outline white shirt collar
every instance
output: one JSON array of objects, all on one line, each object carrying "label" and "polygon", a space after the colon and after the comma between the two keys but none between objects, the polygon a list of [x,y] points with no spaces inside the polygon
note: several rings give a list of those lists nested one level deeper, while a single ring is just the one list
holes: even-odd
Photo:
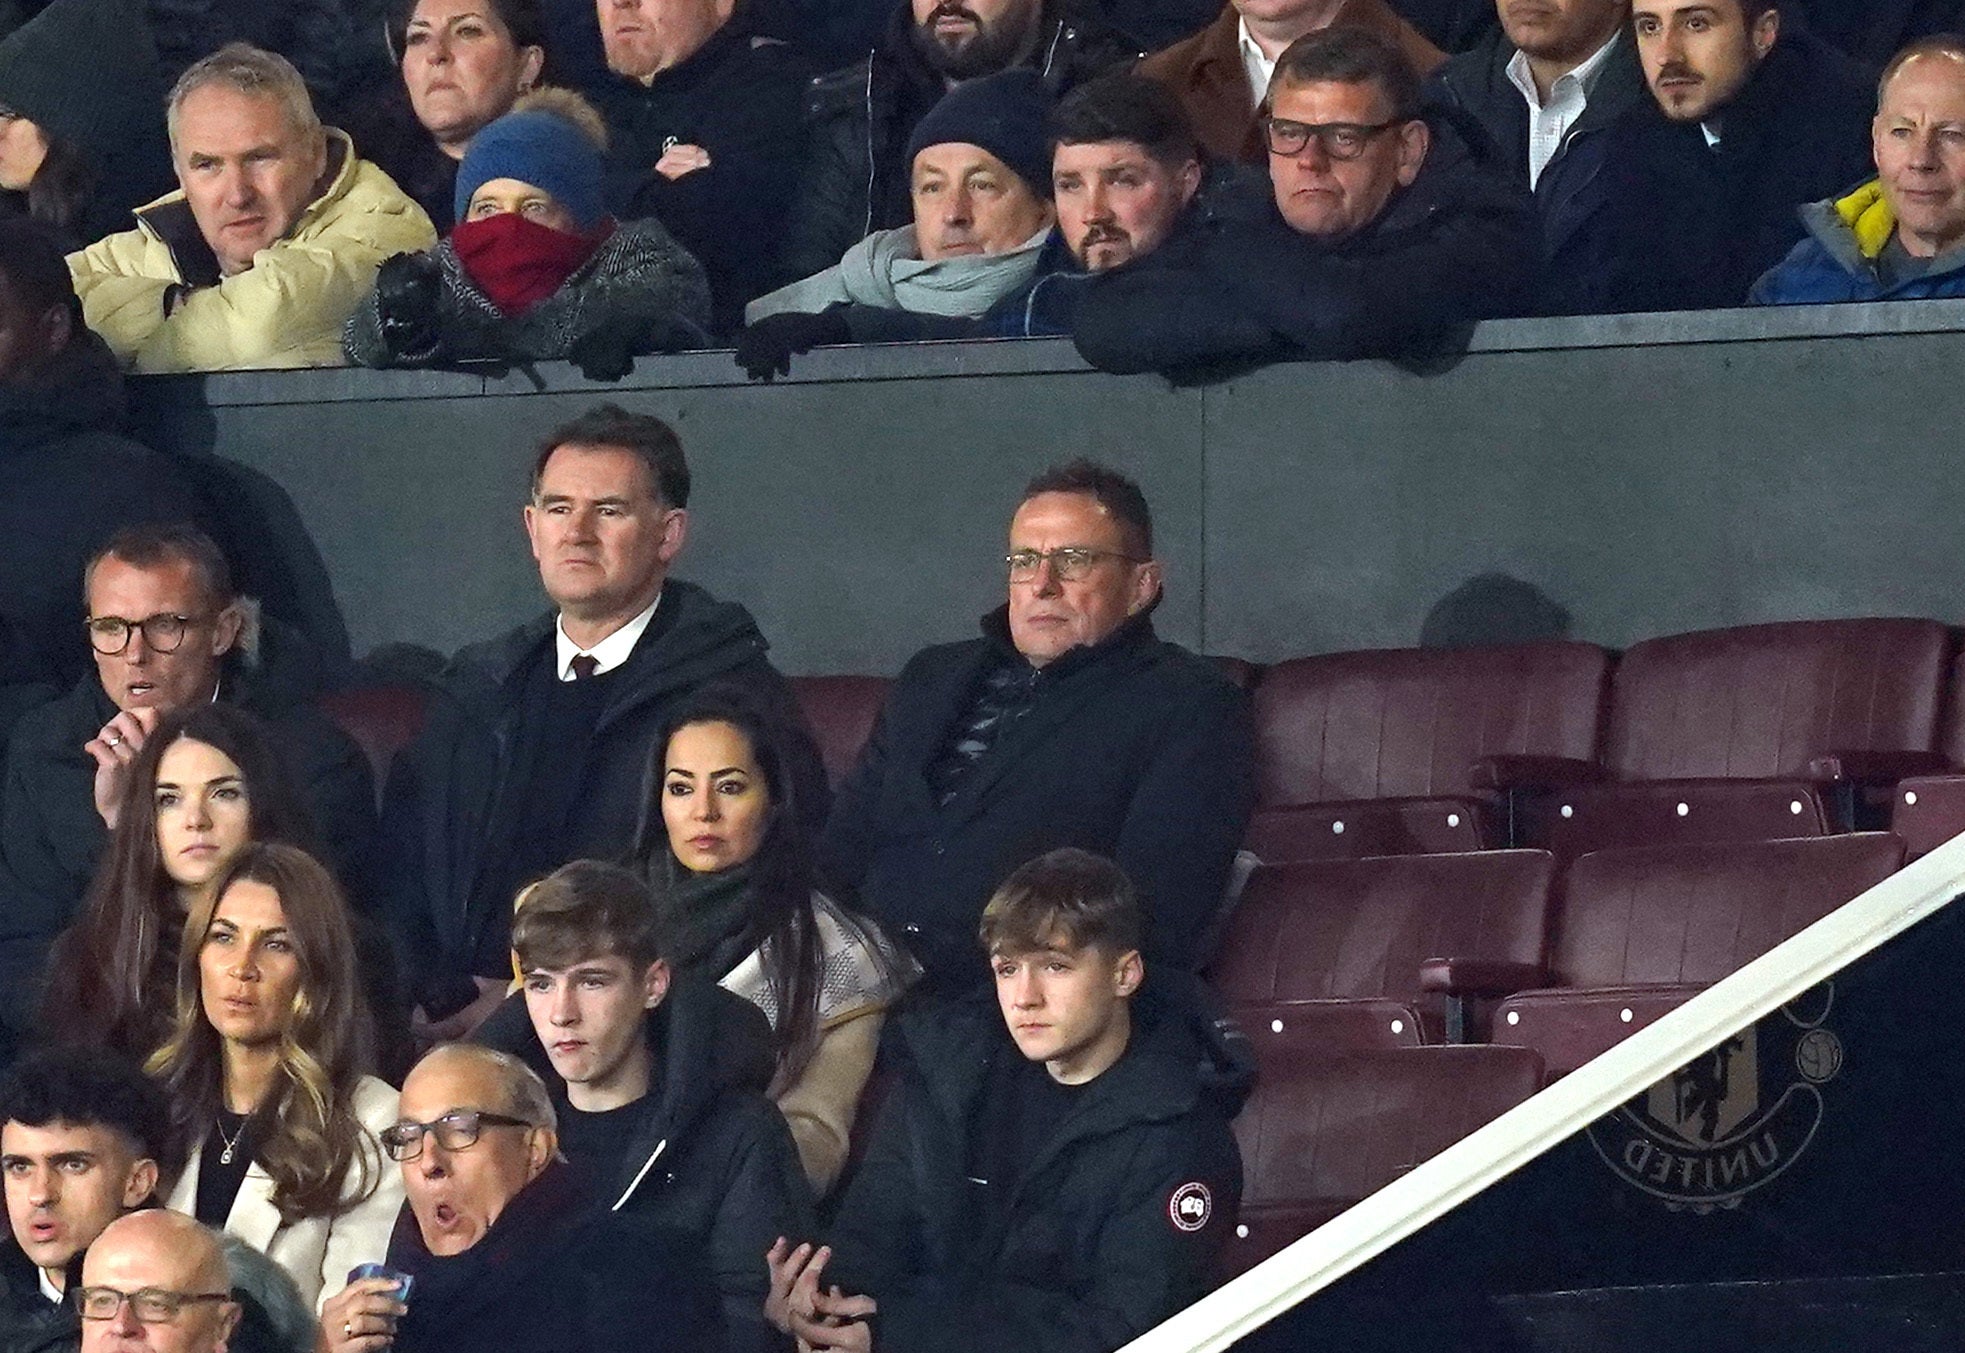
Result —
[{"label": "white shirt collar", "polygon": [[1710,121],[1703,121],[1699,124],[1702,135],[1709,150],[1716,150],[1721,142],[1723,133],[1717,122]]},{"label": "white shirt collar", "polygon": [[1243,66],[1250,84],[1253,105],[1260,106],[1274,73],[1275,60],[1265,56],[1250,31],[1244,17],[1238,20],[1238,44]]},{"label": "white shirt collar", "polygon": [[41,1294],[51,1303],[58,1305],[63,1301],[63,1293],[55,1287],[45,1268],[37,1266],[36,1271]]},{"label": "white shirt collar", "polygon": [[589,649],[580,649],[566,634],[563,615],[558,618],[555,627],[556,659],[556,674],[559,681],[574,680],[571,663],[576,656],[591,656],[596,662],[595,675],[606,673],[626,662],[639,639],[649,626],[661,599],[659,591],[656,599],[642,612]]},{"label": "white shirt collar", "polygon": [[[1555,81],[1550,92],[1552,101],[1560,96],[1567,84],[1580,88],[1586,100],[1623,33],[1619,29],[1589,57]],[[1538,94],[1526,54],[1517,49],[1506,67],[1507,77],[1523,95],[1532,109],[1539,109],[1543,106]]]}]

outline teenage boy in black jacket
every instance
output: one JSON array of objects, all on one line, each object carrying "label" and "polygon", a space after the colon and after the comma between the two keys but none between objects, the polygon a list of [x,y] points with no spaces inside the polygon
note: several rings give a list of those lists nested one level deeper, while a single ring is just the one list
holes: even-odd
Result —
[{"label": "teenage boy in black jacket", "polygon": [[1200,1029],[1171,1003],[1150,1011],[1137,997],[1146,972],[1139,950],[1142,917],[1125,876],[1110,860],[1064,848],[1029,862],[1010,877],[986,907],[979,932],[992,966],[1000,1015],[975,1002],[911,1014],[899,1024],[908,1054],[906,1080],[885,1107],[826,1247],[774,1245],[768,1258],[773,1283],[767,1316],[810,1348],[867,1353],[921,1353],[992,1347],[1047,1353],[1104,1353],[1127,1343],[1207,1291],[1209,1262],[1234,1224],[1242,1183],[1240,1158],[1228,1126],[1249,1086],[1248,1061],[1213,1028]]},{"label": "teenage boy in black jacket", "polygon": [[722,1297],[725,1353],[776,1347],[779,1342],[761,1320],[766,1279],[756,1260],[774,1237],[809,1225],[809,1190],[785,1119],[757,1087],[770,1073],[769,1031],[758,1008],[717,986],[672,976],[657,906],[639,877],[619,866],[588,860],[566,865],[529,890],[513,924],[513,948],[523,977],[524,1001],[511,1000],[479,1032],[480,1040],[525,1059],[548,1086],[557,1112],[560,1149],[597,1205],[628,1221],[680,1235],[700,1254]]}]

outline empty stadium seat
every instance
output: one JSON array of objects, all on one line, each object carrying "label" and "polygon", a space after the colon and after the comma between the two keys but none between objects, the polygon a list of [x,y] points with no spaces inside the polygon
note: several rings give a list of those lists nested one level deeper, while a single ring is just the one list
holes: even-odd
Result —
[{"label": "empty stadium seat", "polygon": [[1595,757],[1608,655],[1591,644],[1553,642],[1493,648],[1365,651],[1294,659],[1265,669],[1255,689],[1259,805],[1249,839],[1250,849],[1270,861],[1477,849],[1505,843],[1507,823],[1495,813],[1497,798],[1473,779],[1477,763],[1498,756],[1589,762]]},{"label": "empty stadium seat", "polygon": [[394,756],[420,733],[427,713],[428,695],[422,688],[411,685],[391,685],[353,688],[324,695],[318,701],[320,708],[357,743],[371,764],[379,794]]},{"label": "empty stadium seat", "polygon": [[1503,1047],[1428,1047],[1298,1059],[1266,1067],[1234,1128],[1243,1158],[1244,1190],[1236,1228],[1224,1246],[1217,1266],[1223,1280],[1248,1269],[1534,1094],[1545,1078],[1540,1057],[1524,1049]]},{"label": "empty stadium seat", "polygon": [[1887,832],[1774,841],[1694,844],[1610,850],[1586,855],[1569,866],[1559,892],[1548,963],[1552,986],[1518,993],[1501,1002],[1493,1022],[1492,1042],[1538,1050],[1552,1075],[1563,1075],[1841,906],[1892,873],[1903,861],[1903,843]]},{"label": "empty stadium seat", "polygon": [[1891,817],[1891,830],[1904,839],[1908,855],[1915,859],[1965,831],[1965,719],[1965,653],[1953,664],[1950,692],[1937,755],[1944,768],[1902,778],[1896,786]]},{"label": "empty stadium seat", "polygon": [[[1640,642],[1622,656],[1613,678],[1602,768],[1555,768],[1556,793],[1529,816],[1528,839],[1566,859],[1604,848],[1667,843],[1798,837],[1857,827],[1856,798],[1864,788],[1932,767],[1950,642],[1942,624],[1919,619],[1858,619],[1768,624],[1677,635]],[[1549,766],[1514,774],[1504,765],[1495,780],[1519,788]],[[1842,785],[1842,797],[1824,795],[1829,782]]]},{"label": "empty stadium seat", "polygon": [[1439,1040],[1449,1033],[1450,1001],[1542,985],[1554,859],[1542,851],[1493,851],[1463,854],[1403,856],[1265,866],[1254,871],[1223,932],[1209,979],[1229,1010],[1248,1030],[1260,1061],[1271,1048],[1293,1053],[1321,1038],[1331,1047],[1394,1047]]},{"label": "empty stadium seat", "polygon": [[798,676],[788,679],[819,747],[830,781],[836,787],[852,769],[873,728],[890,684],[890,678],[862,675]]}]

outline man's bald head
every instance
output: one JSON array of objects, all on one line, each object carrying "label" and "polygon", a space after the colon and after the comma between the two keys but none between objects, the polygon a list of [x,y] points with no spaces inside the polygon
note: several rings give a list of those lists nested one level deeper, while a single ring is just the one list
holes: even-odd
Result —
[{"label": "man's bald head", "polygon": [[82,1353],[225,1353],[227,1339],[238,1319],[239,1307],[230,1297],[231,1284],[221,1241],[215,1232],[188,1216],[162,1208],[130,1213],[107,1226],[85,1254],[82,1278],[84,1310],[89,1307],[91,1289],[107,1289],[126,1296],[150,1289],[186,1299],[174,1321],[143,1323],[129,1301],[122,1301],[107,1318],[84,1318]]}]

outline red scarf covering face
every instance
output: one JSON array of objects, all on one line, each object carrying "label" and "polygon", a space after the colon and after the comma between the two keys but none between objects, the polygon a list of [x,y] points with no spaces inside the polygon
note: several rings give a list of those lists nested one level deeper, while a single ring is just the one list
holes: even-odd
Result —
[{"label": "red scarf covering face", "polygon": [[506,212],[459,223],[453,230],[450,241],[466,273],[505,316],[517,316],[553,294],[583,264],[613,232],[614,222],[606,218],[589,234],[568,233],[537,223],[517,213]]}]

